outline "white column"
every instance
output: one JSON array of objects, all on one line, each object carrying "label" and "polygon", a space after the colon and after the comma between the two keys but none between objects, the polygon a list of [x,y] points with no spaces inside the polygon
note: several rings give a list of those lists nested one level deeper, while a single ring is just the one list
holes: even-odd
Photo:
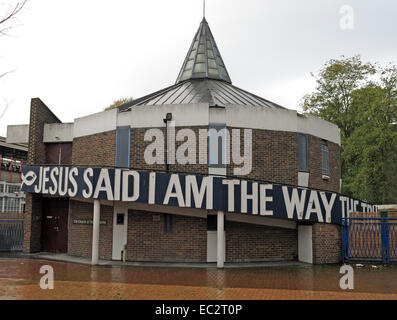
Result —
[{"label": "white column", "polygon": [[100,219],[100,201],[98,200],[94,200],[93,221],[93,230],[92,251],[92,263],[90,264],[94,265],[98,264],[99,248],[99,239]]},{"label": "white column", "polygon": [[313,264],[313,247],[312,230],[312,226],[310,225],[304,226],[306,225],[300,225],[297,227],[298,233],[298,260],[302,262]]},{"label": "white column", "polygon": [[222,211],[218,211],[217,214],[217,267],[219,268],[223,268],[224,266],[224,259],[225,255],[224,250],[224,243],[225,239],[224,234],[224,212]]}]

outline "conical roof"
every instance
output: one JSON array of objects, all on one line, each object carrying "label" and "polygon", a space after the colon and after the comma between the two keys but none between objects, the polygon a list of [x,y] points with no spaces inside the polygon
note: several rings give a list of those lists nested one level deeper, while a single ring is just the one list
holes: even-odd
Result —
[{"label": "conical roof", "polygon": [[207,103],[213,106],[240,105],[274,108],[284,108],[277,104],[246,91],[233,85],[207,22],[204,17],[194,38],[176,82],[176,84],[132,101],[118,107],[119,111],[124,111],[134,106],[157,105],[194,104]]},{"label": "conical roof", "polygon": [[203,79],[205,78],[217,80],[222,80],[228,83],[232,83],[211,31],[205,18],[204,17],[193,40],[178,77],[176,83],[179,83],[191,79]]}]

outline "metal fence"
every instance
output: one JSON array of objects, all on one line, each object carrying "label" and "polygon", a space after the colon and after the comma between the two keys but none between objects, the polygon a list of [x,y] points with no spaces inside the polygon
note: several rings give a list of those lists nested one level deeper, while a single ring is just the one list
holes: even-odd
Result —
[{"label": "metal fence", "polygon": [[23,224],[23,220],[4,220],[0,219],[0,252],[8,252],[23,251],[23,243],[24,233]]},{"label": "metal fence", "polygon": [[388,263],[393,261],[397,261],[397,218],[342,218],[342,253],[344,262],[355,261],[366,261]]}]

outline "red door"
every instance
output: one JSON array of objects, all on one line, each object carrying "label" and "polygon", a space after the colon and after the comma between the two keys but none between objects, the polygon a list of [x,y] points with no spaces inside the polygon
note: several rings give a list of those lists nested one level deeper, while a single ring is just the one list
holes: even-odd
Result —
[{"label": "red door", "polygon": [[68,230],[67,226],[68,218],[68,214],[69,200],[64,198],[54,198],[49,199],[43,199],[43,213],[42,228],[41,247],[41,251],[45,252],[62,253],[66,253],[67,251]]}]

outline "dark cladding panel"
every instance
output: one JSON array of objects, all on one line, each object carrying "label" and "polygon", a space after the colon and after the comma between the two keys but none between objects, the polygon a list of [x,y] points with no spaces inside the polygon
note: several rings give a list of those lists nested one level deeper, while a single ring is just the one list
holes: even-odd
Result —
[{"label": "dark cladding panel", "polygon": [[51,164],[70,165],[72,162],[72,143],[52,143],[50,144],[46,144],[45,147],[45,163],[47,164]]},{"label": "dark cladding panel", "polygon": [[115,162],[115,166],[121,168],[129,168],[130,146],[130,128],[129,126],[127,127],[118,127],[116,131],[116,149]]}]

